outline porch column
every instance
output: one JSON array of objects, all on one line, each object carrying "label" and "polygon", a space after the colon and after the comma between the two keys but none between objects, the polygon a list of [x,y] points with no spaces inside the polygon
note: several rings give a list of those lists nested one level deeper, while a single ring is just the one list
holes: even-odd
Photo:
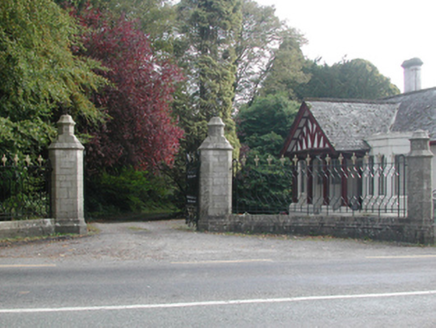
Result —
[{"label": "porch column", "polygon": [[342,197],[341,204],[343,206],[348,206],[348,183],[347,164],[347,159],[343,157],[341,153],[339,159],[341,170],[342,168],[341,177],[341,199]]},{"label": "porch column", "polygon": [[298,159],[295,157],[293,160],[294,163],[292,171],[292,202],[294,203],[298,203],[298,199],[299,189],[301,189],[301,187],[299,184],[299,173],[300,167],[299,169]]},{"label": "porch column", "polygon": [[208,136],[199,148],[201,165],[200,170],[199,203],[199,219],[198,226],[200,230],[208,229],[209,221],[216,217],[221,217],[231,214],[232,206],[232,154],[233,148],[224,135],[224,124],[220,117],[213,117],[208,124]]},{"label": "porch column", "polygon": [[325,164],[322,165],[323,183],[323,205],[330,205],[330,169],[329,171],[330,165],[330,159],[328,156],[325,161]]},{"label": "porch column", "polygon": [[307,185],[307,189],[306,187],[307,193],[307,204],[313,204],[313,162],[309,154],[308,154],[305,161],[306,161]]},{"label": "porch column", "polygon": [[430,243],[434,243],[434,228],[432,192],[432,161],[433,155],[429,147],[429,137],[427,132],[420,130],[414,132],[410,140],[411,144],[411,151],[408,155],[407,162],[407,195],[408,217],[410,222],[410,226],[407,232],[410,236],[411,242]]},{"label": "porch column", "polygon": [[70,115],[62,115],[58,123],[58,137],[49,147],[49,156],[52,167],[52,209],[55,222],[55,231],[62,233],[74,233],[83,234],[87,232],[87,228],[84,218],[83,170],[83,155],[84,147],[74,135],[74,127],[75,123]]}]

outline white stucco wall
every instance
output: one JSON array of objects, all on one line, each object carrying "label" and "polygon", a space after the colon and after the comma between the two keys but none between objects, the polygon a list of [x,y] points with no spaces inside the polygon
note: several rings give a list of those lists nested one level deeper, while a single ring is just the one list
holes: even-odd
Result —
[{"label": "white stucco wall", "polygon": [[365,140],[371,148],[369,155],[374,156],[380,155],[384,155],[388,162],[392,162],[392,155],[398,155],[402,154],[405,155],[410,152],[410,139],[413,133],[390,133],[386,134],[377,134],[367,138]]},{"label": "white stucco wall", "polygon": [[[369,182],[364,180],[363,183],[363,190],[368,189],[368,195],[369,199],[372,199],[374,194],[382,197],[376,201],[390,205],[389,200],[396,201],[397,189],[398,188],[402,189],[403,187],[397,185],[398,181],[395,173],[397,169],[395,169],[395,156],[400,155],[405,155],[409,154],[411,149],[410,144],[410,139],[412,136],[412,132],[400,133],[392,132],[385,134],[377,134],[369,137],[365,140],[371,148],[369,155],[372,156],[375,164],[374,169],[377,170],[377,166],[382,158],[380,155],[384,157],[382,165],[382,171],[376,171],[379,177],[371,181],[374,186],[370,187]],[[401,195],[400,200],[401,207],[405,206],[405,197]],[[399,182],[404,186],[405,181]],[[383,182],[383,186],[379,184]]]},{"label": "white stucco wall", "polygon": [[[388,162],[392,161],[391,154],[398,155],[402,154],[407,155],[410,151],[410,138],[412,137],[412,133],[389,133],[387,134],[380,134],[369,137],[365,141],[370,145],[371,149],[370,155],[375,156],[376,159],[377,154],[384,155]],[[436,155],[432,161],[432,169],[434,173],[432,177],[432,182],[433,190],[436,190]],[[436,145],[431,145],[430,149],[435,156],[436,154]]]}]

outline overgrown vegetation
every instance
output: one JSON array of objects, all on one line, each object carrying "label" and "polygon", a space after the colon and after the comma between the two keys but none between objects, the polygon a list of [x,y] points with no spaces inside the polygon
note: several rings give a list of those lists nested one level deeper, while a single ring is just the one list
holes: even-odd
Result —
[{"label": "overgrown vegetation", "polygon": [[51,170],[47,162],[43,165],[35,165],[35,163],[31,163],[29,158],[29,164],[23,162],[12,165],[11,161],[6,165],[0,165],[0,202],[1,206],[0,217],[0,221],[25,220],[32,219],[47,218],[51,218],[50,205],[49,175],[51,174]]},{"label": "overgrown vegetation", "polygon": [[207,134],[207,123],[212,116],[219,115],[226,124],[226,136],[236,149],[234,156],[239,159],[238,151],[247,156],[277,156],[303,97],[322,97],[375,98],[397,93],[398,89],[369,62],[362,60],[344,61],[331,66],[305,59],[301,47],[307,41],[297,31],[278,18],[273,7],[260,5],[252,0],[181,0],[177,3],[166,0],[4,0],[0,9],[0,153],[8,156],[43,153],[55,135],[55,123],[62,113],[70,113],[77,123],[76,131],[86,148],[86,208],[94,215],[111,213],[151,211],[183,207],[185,187],[185,154],[195,152]]},{"label": "overgrown vegetation", "polygon": [[177,211],[176,201],[173,197],[174,193],[168,182],[168,177],[164,175],[158,175],[152,174],[146,171],[140,171],[130,167],[125,167],[116,172],[109,173],[105,172],[88,180],[86,188],[87,193],[85,198],[88,217],[110,216],[126,212],[137,212],[148,213],[159,212],[163,210],[166,212]]},{"label": "overgrown vegetation", "polygon": [[289,205],[292,201],[292,190],[293,172],[288,159],[279,160],[275,159],[269,155],[260,157],[252,153],[240,162],[234,162],[233,196],[233,209],[234,213],[241,214],[247,213],[254,214],[286,214],[289,210]]}]

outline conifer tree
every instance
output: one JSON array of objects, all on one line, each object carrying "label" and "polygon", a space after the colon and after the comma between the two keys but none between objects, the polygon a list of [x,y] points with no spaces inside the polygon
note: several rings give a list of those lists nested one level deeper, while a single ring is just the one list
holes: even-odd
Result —
[{"label": "conifer tree", "polygon": [[239,149],[239,142],[236,135],[234,122],[231,117],[233,108],[234,88],[236,70],[234,49],[236,36],[241,26],[241,7],[240,0],[182,0],[178,6],[178,12],[180,25],[179,30],[184,41],[183,54],[181,61],[185,66],[189,80],[186,92],[189,96],[189,113],[179,111],[182,121],[184,116],[189,115],[189,127],[185,131],[189,135],[189,129],[198,135],[192,137],[190,148],[196,149],[206,136],[206,125],[212,116],[219,115],[226,124],[226,136],[235,148]]}]

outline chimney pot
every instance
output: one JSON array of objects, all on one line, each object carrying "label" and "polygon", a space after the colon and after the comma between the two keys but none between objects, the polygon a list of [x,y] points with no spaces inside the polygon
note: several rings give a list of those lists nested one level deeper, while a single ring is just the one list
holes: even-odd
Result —
[{"label": "chimney pot", "polygon": [[402,65],[401,65],[404,69],[404,93],[420,90],[421,88],[421,67],[424,63],[417,57],[404,61]]}]

